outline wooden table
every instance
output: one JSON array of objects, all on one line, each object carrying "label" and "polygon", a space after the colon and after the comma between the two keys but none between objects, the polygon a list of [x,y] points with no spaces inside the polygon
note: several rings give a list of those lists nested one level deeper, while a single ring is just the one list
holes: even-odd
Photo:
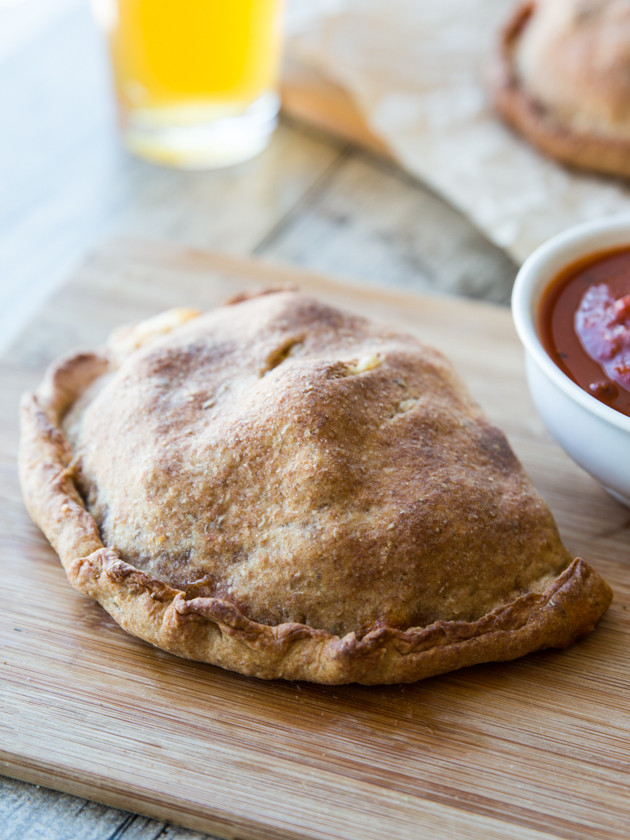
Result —
[{"label": "wooden table", "polygon": [[[257,159],[230,170],[204,173],[188,173],[156,168],[125,155],[117,141],[101,45],[87,9],[79,0],[55,0],[37,20],[28,22],[16,6],[0,13],[18,21],[15,37],[0,39],[0,108],[6,130],[0,133],[0,347],[7,347],[35,311],[102,238],[115,234],[135,235],[303,266],[379,286],[395,286],[418,292],[461,295],[507,304],[515,271],[513,263],[441,199],[386,160],[285,117],[268,150]],[[0,837],[46,840],[148,840],[164,836],[181,840],[205,836],[64,794],[8,779],[0,779]],[[46,4],[31,0],[23,4],[41,13]]]}]

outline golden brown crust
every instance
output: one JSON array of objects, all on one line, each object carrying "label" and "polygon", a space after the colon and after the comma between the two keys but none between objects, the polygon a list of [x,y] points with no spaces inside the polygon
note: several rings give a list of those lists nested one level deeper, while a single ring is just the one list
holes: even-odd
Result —
[{"label": "golden brown crust", "polygon": [[591,630],[612,599],[608,586],[584,561],[572,559],[560,543],[551,515],[531,486],[501,433],[490,426],[441,355],[415,341],[290,292],[240,302],[199,318],[173,316],[172,336],[161,318],[159,339],[144,325],[132,343],[121,332],[102,353],[79,354],[54,365],[39,392],[23,397],[20,476],[27,507],[58,553],[73,586],[98,601],[128,631],[170,652],[263,678],[303,679],[333,684],[407,682],[479,662],[509,659],[546,646],[564,647]]},{"label": "golden brown crust", "polygon": [[[527,27],[539,4],[534,1],[519,5],[503,31],[497,57],[491,69],[490,85],[494,106],[505,121],[534,146],[551,157],[568,165],[601,173],[630,178],[630,135],[621,123],[616,127],[612,122],[602,118],[599,130],[597,126],[597,114],[586,115],[580,127],[580,114],[576,112],[574,120],[564,119],[554,108],[544,103],[529,90],[525,80],[520,77],[515,56]],[[620,91],[614,90],[615,96],[607,111],[619,111]],[[625,82],[629,68],[620,67],[616,73]],[[583,55],[582,72],[588,74],[588,55]],[[575,78],[575,85],[578,92],[582,83],[580,78]],[[553,78],[555,68],[549,68],[547,78]],[[595,92],[593,103],[602,102],[603,97],[597,97]],[[627,101],[622,111],[627,115]]]}]

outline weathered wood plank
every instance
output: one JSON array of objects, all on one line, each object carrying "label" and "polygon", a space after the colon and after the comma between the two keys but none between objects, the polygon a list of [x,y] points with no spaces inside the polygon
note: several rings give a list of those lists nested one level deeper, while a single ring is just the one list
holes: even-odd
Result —
[{"label": "weathered wood plank", "polygon": [[373,285],[398,286],[420,292],[455,294],[502,303],[508,303],[517,268],[511,259],[493,245],[466,219],[438,196],[404,173],[393,164],[357,149],[351,149],[336,165],[333,175],[311,193],[309,202],[300,213],[289,216],[256,248],[256,253],[270,258],[308,266],[316,270],[357,278]]},{"label": "weathered wood plank", "polygon": [[159,840],[211,840],[212,835],[202,834],[116,809],[74,796],[16,780],[0,777],[0,837],[4,840]]}]

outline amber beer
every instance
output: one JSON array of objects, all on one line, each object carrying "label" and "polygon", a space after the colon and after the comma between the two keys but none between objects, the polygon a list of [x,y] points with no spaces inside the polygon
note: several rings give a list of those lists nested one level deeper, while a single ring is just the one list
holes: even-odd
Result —
[{"label": "amber beer", "polygon": [[281,0],[94,0],[97,15],[107,33],[114,81],[125,141],[134,152],[162,162],[186,167],[226,165],[253,156],[265,146],[276,123],[278,108],[276,89],[281,41]]}]

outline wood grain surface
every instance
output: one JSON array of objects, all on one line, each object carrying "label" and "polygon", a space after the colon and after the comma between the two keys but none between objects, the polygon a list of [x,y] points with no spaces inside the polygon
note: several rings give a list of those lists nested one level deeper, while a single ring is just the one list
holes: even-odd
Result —
[{"label": "wood grain surface", "polygon": [[281,84],[282,109],[299,120],[312,125],[334,136],[361,146],[386,157],[393,157],[386,143],[370,129],[360,109],[346,90],[294,56],[289,53],[284,63]]},{"label": "wood grain surface", "polygon": [[[630,512],[613,501],[550,441],[536,416],[525,387],[521,352],[506,309],[447,297],[425,297],[332,280],[319,274],[153,243],[120,242],[99,250],[52,300],[6,354],[0,366],[4,397],[0,407],[0,551],[3,585],[0,589],[0,770],[8,775],[229,838],[533,838],[626,838],[630,821],[630,725],[629,570]],[[116,325],[179,304],[210,307],[240,289],[287,284],[312,291],[326,300],[409,329],[446,350],[491,418],[503,427],[540,491],[552,506],[568,548],[592,562],[616,590],[613,606],[594,633],[569,651],[539,653],[513,663],[480,666],[413,685],[385,687],[330,687],[255,680],[175,658],[125,634],[97,605],[70,589],[56,557],[23,510],[16,479],[17,407],[20,392],[37,383],[48,361],[75,346],[94,346]]]}]

